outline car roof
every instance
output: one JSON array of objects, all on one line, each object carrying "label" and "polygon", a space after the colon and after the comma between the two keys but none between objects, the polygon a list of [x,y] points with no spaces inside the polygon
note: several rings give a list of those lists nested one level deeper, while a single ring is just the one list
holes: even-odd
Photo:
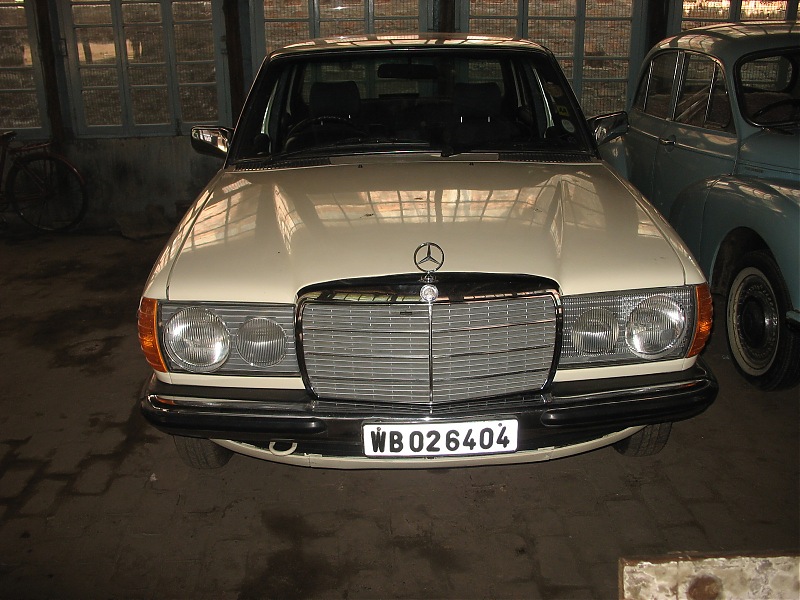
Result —
[{"label": "car roof", "polygon": [[800,47],[800,24],[793,22],[760,21],[741,23],[721,23],[687,30],[675,36],[665,39],[654,47],[650,54],[666,49],[682,49],[698,51],[717,57],[724,62],[733,62],[742,56],[760,50],[791,47],[795,48]]},{"label": "car roof", "polygon": [[530,40],[511,37],[476,35],[438,34],[380,35],[371,34],[369,35],[333,37],[308,40],[288,45],[271,53],[270,58],[309,53],[368,50],[387,50],[391,49],[404,50],[432,48],[508,49],[522,50],[547,51],[543,46]]}]

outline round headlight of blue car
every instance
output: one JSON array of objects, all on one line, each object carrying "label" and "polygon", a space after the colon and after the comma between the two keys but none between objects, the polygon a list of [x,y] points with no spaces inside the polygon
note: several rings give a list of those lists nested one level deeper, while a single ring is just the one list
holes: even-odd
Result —
[{"label": "round headlight of blue car", "polygon": [[167,321],[164,330],[164,341],[167,354],[178,366],[189,371],[205,373],[215,371],[226,361],[230,352],[230,334],[221,319],[211,311],[203,308],[191,307],[180,310]]},{"label": "round headlight of blue car", "polygon": [[627,344],[634,353],[644,358],[658,358],[668,353],[682,338],[686,330],[687,320],[683,310],[676,301],[665,295],[654,295],[640,302],[633,310],[628,319],[625,335]]}]

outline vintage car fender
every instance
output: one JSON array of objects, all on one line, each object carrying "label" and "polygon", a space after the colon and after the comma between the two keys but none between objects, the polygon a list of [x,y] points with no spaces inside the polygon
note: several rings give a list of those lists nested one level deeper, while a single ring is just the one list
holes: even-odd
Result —
[{"label": "vintage car fender", "polygon": [[726,259],[732,256],[730,252],[745,251],[752,248],[732,246],[757,236],[770,251],[778,264],[789,291],[796,319],[800,300],[800,236],[797,231],[800,220],[800,186],[791,182],[768,182],[752,178],[732,176],[724,176],[717,178],[704,180],[688,187],[680,193],[674,205],[669,220],[694,253],[700,266],[707,275],[714,291],[723,291],[729,272]]}]

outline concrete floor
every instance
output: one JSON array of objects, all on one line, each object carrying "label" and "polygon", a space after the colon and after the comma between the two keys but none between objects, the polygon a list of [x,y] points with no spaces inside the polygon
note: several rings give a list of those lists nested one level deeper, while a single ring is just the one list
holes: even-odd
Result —
[{"label": "concrete floor", "polygon": [[146,425],[137,409],[137,395],[149,371],[136,344],[135,313],[142,284],[164,240],[133,241],[113,236],[18,238],[5,236],[0,247],[0,598],[617,598],[620,560],[655,559],[687,554],[786,554],[800,551],[800,401],[797,390],[763,395],[737,377],[719,329],[705,355],[722,384],[718,400],[705,414],[674,426],[670,444],[658,457],[627,459],[609,448],[554,462],[512,467],[396,472],[346,472],[288,467],[237,456],[222,470],[197,472],[181,464],[169,437]]}]

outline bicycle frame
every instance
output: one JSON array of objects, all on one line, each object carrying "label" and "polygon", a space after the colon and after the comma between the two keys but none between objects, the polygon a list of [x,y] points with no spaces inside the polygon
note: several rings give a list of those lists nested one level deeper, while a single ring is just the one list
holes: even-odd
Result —
[{"label": "bicycle frame", "polygon": [[17,156],[36,151],[41,151],[50,154],[50,149],[52,144],[50,141],[29,143],[16,146],[11,146],[17,135],[15,131],[5,131],[0,134],[0,198],[5,199],[6,195],[5,188],[7,173],[6,165],[10,168]]}]

